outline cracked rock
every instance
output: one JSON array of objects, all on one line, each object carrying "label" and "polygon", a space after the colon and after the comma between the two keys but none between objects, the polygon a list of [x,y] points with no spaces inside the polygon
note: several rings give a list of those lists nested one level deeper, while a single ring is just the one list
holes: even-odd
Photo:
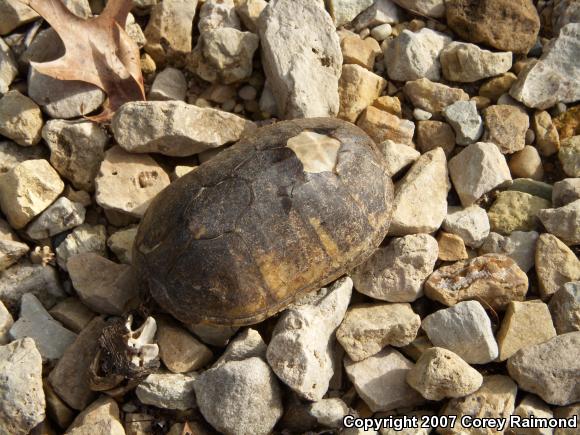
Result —
[{"label": "cracked rock", "polygon": [[86,209],[80,203],[72,202],[65,197],[61,197],[52,204],[33,221],[26,229],[26,233],[31,239],[36,240],[46,239],[78,226],[84,222]]}]

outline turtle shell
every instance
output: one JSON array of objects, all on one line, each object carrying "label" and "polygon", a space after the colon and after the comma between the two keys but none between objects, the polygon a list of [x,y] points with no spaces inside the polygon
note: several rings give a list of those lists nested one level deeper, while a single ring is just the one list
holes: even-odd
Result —
[{"label": "turtle shell", "polygon": [[258,129],[212,159],[174,182],[156,197],[149,207],[140,225],[134,247],[134,264],[152,296],[162,308],[185,324],[246,325],[256,323],[282,310],[300,295],[328,284],[368,258],[385,237],[390,223],[393,198],[393,185],[387,173],[382,155],[367,134],[352,124],[332,118],[315,118],[281,122]]}]

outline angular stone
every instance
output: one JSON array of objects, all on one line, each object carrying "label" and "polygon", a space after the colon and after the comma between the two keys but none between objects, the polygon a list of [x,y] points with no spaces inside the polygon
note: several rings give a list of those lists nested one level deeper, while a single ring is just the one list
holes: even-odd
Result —
[{"label": "angular stone", "polygon": [[408,120],[402,119],[386,111],[381,110],[373,106],[368,106],[360,116],[356,124],[363,130],[377,143],[387,140],[391,140],[395,142],[414,146],[412,141],[414,133],[415,126],[413,122]]},{"label": "angular stone", "polygon": [[231,28],[240,29],[241,24],[238,16],[236,13],[236,5],[234,0],[207,0],[200,6],[199,23],[198,27],[201,34],[218,28]]},{"label": "angular stone", "polygon": [[33,21],[38,18],[38,14],[29,7],[17,0],[0,0],[0,35],[4,35],[8,34],[20,26],[29,22]]},{"label": "angular stone", "polygon": [[[236,10],[237,14],[244,25],[248,30],[252,32],[257,33],[258,27],[258,21],[262,12],[266,8],[268,4],[265,0],[241,0],[236,3]],[[360,0],[368,2],[371,0]]]},{"label": "angular stone", "polygon": [[163,409],[178,410],[184,411],[195,407],[196,403],[194,391],[195,376],[191,375],[170,373],[170,374],[157,373],[151,374],[138,385],[135,392],[141,403]]},{"label": "angular stone", "polygon": [[451,42],[452,39],[442,33],[425,28],[415,33],[405,29],[398,37],[389,42],[384,56],[386,69],[389,79],[400,81],[416,80],[422,78],[426,78],[433,81],[439,81],[441,78],[441,65],[439,60],[439,56],[443,49]]},{"label": "angular stone", "polygon": [[453,261],[464,260],[468,258],[468,254],[463,240],[457,235],[441,231],[440,231],[437,237],[438,247],[439,252],[438,255],[438,259],[444,261]]},{"label": "angular stone", "polygon": [[580,280],[580,261],[571,249],[556,237],[550,234],[545,233],[540,236],[536,245],[535,258],[540,294],[544,298],[548,298],[560,289],[560,287],[568,282]]},{"label": "angular stone", "polygon": [[511,357],[508,361],[507,366],[509,374],[518,384],[521,389],[536,394],[549,404],[563,406],[571,404],[580,400],[580,378],[577,374],[580,370],[580,360],[577,355],[580,350],[580,330],[555,337],[543,343],[524,348]]},{"label": "angular stone", "polygon": [[329,0],[329,11],[335,23],[336,27],[339,27],[349,23],[362,12],[373,4],[375,0]]},{"label": "angular stone", "polygon": [[[437,230],[441,225],[447,213],[447,195],[450,185],[447,173],[447,161],[442,148],[437,148],[422,155],[414,164],[402,180],[396,183],[393,215],[389,234],[395,236],[420,233],[429,233]],[[423,189],[425,185],[429,185],[429,189]]]},{"label": "angular stone", "polygon": [[150,100],[167,101],[173,100],[180,101],[184,101],[186,96],[187,88],[187,84],[185,76],[181,70],[171,67],[167,67],[158,73],[155,78],[148,95]]},{"label": "angular stone", "polygon": [[446,9],[444,0],[393,0],[393,2],[397,4],[403,8],[416,13],[420,15],[425,16],[436,18],[442,18],[445,14]]},{"label": "angular stone", "polygon": [[11,341],[8,332],[14,322],[12,316],[1,300],[0,303],[0,345],[4,345],[9,343]]},{"label": "angular stone", "polygon": [[349,408],[344,401],[338,398],[327,398],[313,403],[308,406],[308,413],[315,418],[318,424],[327,427],[339,428],[342,424],[344,416],[349,415]]},{"label": "angular stone", "polygon": [[213,364],[212,368],[220,367],[231,361],[240,361],[254,357],[257,357],[265,361],[267,351],[267,347],[259,332],[250,328],[246,328],[235,337],[228,345],[221,357]]},{"label": "angular stone", "polygon": [[503,154],[511,154],[524,148],[525,144],[525,136],[529,126],[529,118],[526,112],[520,108],[509,105],[495,105],[487,108],[482,112],[486,130],[482,140],[486,142],[490,142],[494,143],[499,147]]},{"label": "angular stone", "polygon": [[436,346],[451,350],[458,355],[469,364],[486,364],[496,359],[498,355],[498,347],[494,337],[491,322],[482,305],[476,301],[465,301],[448,308],[439,310],[425,317],[422,322],[421,327],[427,334],[431,342]]},{"label": "angular stone", "polygon": [[27,146],[36,145],[40,140],[43,123],[41,111],[34,101],[15,90],[12,90],[5,93],[0,100],[0,134],[23,146]]},{"label": "angular stone", "polygon": [[485,97],[489,99],[493,103],[497,102],[500,97],[505,94],[509,92],[510,88],[517,79],[517,77],[513,72],[508,72],[498,76],[490,79],[480,86],[479,91],[479,96]]},{"label": "angular stone", "polygon": [[479,48],[477,45],[460,42],[453,42],[441,51],[440,60],[444,78],[450,81],[468,83],[499,75],[509,71],[512,66],[512,52],[493,52]]},{"label": "angular stone", "polygon": [[106,396],[102,396],[92,403],[77,416],[67,430],[66,435],[125,435],[125,431],[119,419],[119,409],[117,404],[114,399]]},{"label": "angular stone", "polygon": [[353,270],[351,274],[357,291],[373,298],[393,302],[413,302],[422,295],[424,282],[432,272],[437,260],[438,247],[435,239],[427,234],[417,234],[393,239],[384,247],[379,247],[367,261]]},{"label": "angular stone", "polygon": [[509,167],[512,174],[515,177],[527,178],[535,180],[543,180],[544,172],[541,158],[536,148],[527,144],[523,149],[514,153],[509,162]]},{"label": "angular stone", "polygon": [[401,347],[410,344],[415,338],[421,323],[419,315],[415,314],[409,304],[362,304],[351,306],[336,333],[337,340],[342,346],[353,361],[360,361],[379,352],[387,345]]},{"label": "angular stone", "polygon": [[564,284],[550,299],[549,306],[555,328],[558,334],[564,334],[568,332],[580,331],[580,282],[576,281]]},{"label": "angular stone", "polygon": [[0,272],[1,272],[16,263],[17,263],[20,258],[29,252],[29,248],[27,244],[16,241],[10,240],[4,240],[0,238]]},{"label": "angular stone", "polygon": [[90,310],[75,297],[70,297],[65,299],[54,306],[49,312],[51,316],[73,332],[78,333],[95,317],[95,313]]},{"label": "angular stone", "polygon": [[480,254],[496,253],[505,255],[513,259],[523,271],[527,273],[534,265],[534,254],[536,250],[536,243],[539,237],[539,233],[535,231],[525,232],[519,231],[515,231],[506,236],[493,232],[491,232],[479,250]]},{"label": "angular stone", "polygon": [[58,199],[37,217],[26,229],[26,233],[32,240],[40,240],[49,238],[80,225],[84,222],[86,209],[81,204],[72,202],[65,197],[62,197]]},{"label": "angular stone", "polygon": [[47,156],[46,149],[43,145],[25,147],[18,145],[13,142],[0,140],[0,176],[13,168],[20,163],[27,160],[42,159]]},{"label": "angular stone", "polygon": [[539,210],[538,216],[546,229],[552,234],[569,245],[576,245],[580,244],[580,199],[569,204],[559,208]]},{"label": "angular stone", "polygon": [[107,245],[121,263],[128,264],[132,264],[132,251],[134,242],[137,232],[137,227],[132,227],[117,231],[110,236],[107,241]]},{"label": "angular stone", "polygon": [[202,108],[179,101],[151,101],[147,102],[130,102],[125,104],[116,112],[111,125],[117,143],[125,150],[132,153],[145,153],[154,152],[166,155],[182,157],[192,155],[236,141],[245,133],[254,129],[255,125],[251,122],[233,114],[210,108]]},{"label": "angular stone", "polygon": [[479,115],[474,101],[457,101],[443,109],[443,114],[448,122],[455,131],[457,144],[462,145],[468,145],[477,141],[482,135],[484,130],[482,119]]},{"label": "angular stone", "polygon": [[42,363],[41,356],[36,347],[33,338],[24,338],[0,347],[0,389],[0,416],[0,432],[12,435],[27,435],[32,429],[43,421],[45,417],[45,397],[42,386]]},{"label": "angular stone", "polygon": [[459,236],[467,246],[474,248],[481,246],[489,235],[490,229],[489,220],[486,211],[482,208],[476,205],[472,205],[466,208],[456,207],[449,207],[447,216],[443,222],[442,227],[445,231]]},{"label": "angular stone", "polygon": [[488,211],[488,215],[490,222],[491,230],[501,234],[508,235],[515,231],[531,231],[540,229],[540,221],[538,217],[539,210],[550,208],[551,204],[548,200],[522,192],[516,191],[505,191],[498,193],[496,200]]},{"label": "angular stone", "polygon": [[503,310],[511,300],[523,300],[528,289],[528,277],[517,265],[514,261],[505,256],[497,254],[487,254],[469,260],[457,262],[452,265],[439,268],[433,273],[425,283],[425,293],[428,298],[435,300],[445,305],[450,306],[465,300],[476,299],[482,300],[496,310]]},{"label": "angular stone", "polygon": [[566,174],[571,177],[580,177],[580,136],[575,136],[562,141],[560,151],[559,149],[558,157]]},{"label": "angular stone", "polygon": [[419,121],[417,124],[417,134],[416,136],[418,149],[423,153],[428,152],[440,146],[448,157],[455,147],[456,141],[455,133],[450,125],[444,122],[427,120],[425,121]]},{"label": "angular stone", "polygon": [[406,378],[407,382],[424,397],[429,400],[441,400],[445,398],[454,398],[467,396],[479,389],[483,382],[483,378],[479,372],[470,366],[456,354],[446,349],[438,347],[433,347],[425,351],[421,356],[414,367],[407,373]]},{"label": "angular stone", "polygon": [[379,76],[358,65],[343,65],[342,72],[339,83],[339,87],[340,109],[338,113],[339,118],[355,123],[360,114],[378,98],[385,88],[387,84],[386,80]]},{"label": "angular stone", "polygon": [[276,101],[279,114],[286,119],[337,115],[339,108],[338,83],[341,74],[342,58],[339,41],[333,22],[327,12],[309,0],[280,0],[270,3],[263,11],[258,24],[262,50],[262,59],[265,73]]},{"label": "angular stone", "polygon": [[535,135],[535,145],[543,156],[549,156],[554,154],[560,149],[560,141],[558,133],[550,115],[547,111],[536,111],[532,118],[533,122],[532,123]]},{"label": "angular stone", "polygon": [[9,86],[18,74],[18,70],[17,66],[16,61],[10,47],[6,44],[2,38],[0,38],[0,95],[4,94],[9,91]]},{"label": "angular stone", "polygon": [[372,70],[374,66],[376,56],[382,53],[382,51],[378,43],[375,39],[371,38],[362,39],[359,35],[356,34],[352,35],[348,35],[342,38],[340,43],[343,56],[343,62],[346,64],[355,64],[365,68],[368,70]]},{"label": "angular stone", "polygon": [[349,357],[345,356],[344,364],[346,373],[353,384],[357,392],[372,412],[387,411],[398,408],[411,407],[422,404],[424,400],[419,393],[409,386],[405,380],[406,375],[413,368],[413,363],[407,359],[395,349],[387,347],[379,353],[359,362],[352,361]]},{"label": "angular stone", "polygon": [[[536,417],[539,419],[551,419],[555,416],[548,405],[534,395],[528,394],[523,399],[514,411],[513,416],[518,416],[522,418],[522,423],[524,419],[532,420]],[[554,432],[552,428],[520,428],[513,424],[511,431],[516,435],[552,435]],[[521,422],[518,426],[522,425]]]},{"label": "angular stone", "polygon": [[358,32],[365,28],[372,28],[379,25],[388,23],[389,24],[399,23],[403,17],[402,12],[392,0],[375,0],[373,4],[357,16],[356,18],[352,23],[354,29]]},{"label": "angular stone", "polygon": [[390,96],[386,95],[387,96],[382,96],[378,98],[374,101],[372,105],[380,110],[388,112],[402,119],[402,112],[401,101],[398,97],[394,96]]},{"label": "angular stone", "polygon": [[92,252],[104,256],[106,255],[106,228],[102,225],[91,226],[91,225],[84,224],[74,229],[71,233],[69,233],[66,237],[56,248],[57,260],[58,265],[64,270],[67,270],[67,265],[68,259],[79,254]]},{"label": "angular stone", "polygon": [[580,199],[580,178],[568,178],[557,182],[553,184],[552,202],[554,207],[561,207],[569,204],[579,199]]},{"label": "angular stone", "polygon": [[433,82],[425,77],[421,79],[407,82],[403,88],[404,93],[415,107],[419,108],[434,114],[439,113],[446,107],[458,101],[469,101],[469,95],[461,89],[448,86],[438,83]]},{"label": "angular stone", "polygon": [[397,143],[390,140],[387,140],[378,144],[379,149],[385,158],[388,176],[394,176],[402,170],[412,165],[421,155],[418,151],[407,145]]}]

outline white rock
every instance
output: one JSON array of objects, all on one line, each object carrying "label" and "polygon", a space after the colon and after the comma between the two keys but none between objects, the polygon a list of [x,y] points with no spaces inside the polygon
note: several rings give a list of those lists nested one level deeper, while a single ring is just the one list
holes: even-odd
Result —
[{"label": "white rock", "polygon": [[542,56],[538,62],[529,64],[519,75],[517,81],[510,90],[510,95],[527,106],[538,109],[546,109],[559,102],[570,103],[580,100],[580,89],[577,85],[580,81],[580,67],[576,61],[580,56],[580,23],[570,23],[562,28],[558,37],[554,39],[544,48]]},{"label": "white rock", "polygon": [[214,364],[212,368],[220,367],[231,361],[240,361],[254,357],[257,357],[265,361],[266,357],[267,347],[259,333],[255,330],[250,328],[246,328],[231,341],[222,355]]},{"label": "white rock", "polygon": [[131,228],[121,229],[110,236],[107,241],[107,245],[116,256],[120,262],[127,264],[132,264],[132,251],[134,242],[137,232],[137,227],[133,227]]},{"label": "white rock", "polygon": [[439,81],[441,78],[441,65],[439,61],[439,56],[442,50],[451,42],[451,38],[441,33],[427,28],[423,28],[418,32],[412,32],[408,30],[404,30],[397,38],[389,42],[384,54],[385,67],[389,78],[393,80],[402,81],[416,80],[425,77],[434,81]]},{"label": "white rock", "polygon": [[0,347],[0,392],[1,399],[0,404],[0,433],[15,435],[27,435],[31,430],[45,419],[45,397],[42,384],[42,361],[41,356],[36,347],[33,339],[25,338]]},{"label": "white rock", "polygon": [[484,131],[483,121],[477,110],[475,101],[457,101],[443,109],[443,114],[448,122],[455,131],[457,144],[462,145],[468,145],[477,141],[482,135]]},{"label": "white rock", "polygon": [[233,114],[210,108],[202,108],[179,101],[151,101],[147,102],[130,102],[123,105],[114,115],[111,127],[117,142],[124,150],[133,153],[147,153],[152,152],[181,157],[188,156],[229,143],[236,142],[245,133],[255,128],[254,123]]},{"label": "white rock", "polygon": [[417,108],[415,108],[413,112],[413,116],[416,120],[421,121],[426,121],[432,118],[433,114],[424,110]]},{"label": "white rock", "polygon": [[554,235],[569,245],[576,245],[580,244],[580,199],[579,199],[562,207],[550,209],[543,209],[539,211],[537,215],[548,232]]},{"label": "white rock", "polygon": [[500,75],[510,70],[512,66],[512,52],[493,52],[479,48],[477,45],[463,42],[452,42],[441,52],[440,61],[445,79],[456,82],[466,82],[468,83]]},{"label": "white rock", "polygon": [[57,263],[63,270],[67,270],[66,264],[69,258],[82,253],[92,252],[104,256],[106,255],[106,228],[102,225],[90,226],[92,225],[83,224],[72,231],[56,248]]},{"label": "white rock", "polygon": [[480,255],[491,253],[503,254],[513,259],[524,272],[528,272],[534,265],[534,254],[536,250],[536,243],[540,235],[535,231],[526,232],[520,231],[514,231],[508,236],[504,236],[495,232],[491,232],[479,250]]},{"label": "white rock", "polygon": [[498,346],[494,337],[491,322],[482,305],[476,301],[463,301],[449,308],[439,310],[429,315],[423,319],[421,327],[427,334],[431,342],[436,346],[451,350],[468,363],[473,364],[486,364],[498,358]]},{"label": "white rock", "polygon": [[27,244],[12,240],[5,240],[0,237],[0,272],[1,272],[14,264],[24,255],[28,253],[30,249]]},{"label": "white rock", "polygon": [[0,345],[4,345],[10,343],[10,337],[8,333],[9,329],[10,329],[14,322],[12,316],[1,300],[0,303]]},{"label": "white rock", "polygon": [[[396,183],[395,192],[393,217],[389,231],[389,235],[397,236],[420,233],[428,233],[438,230],[447,214],[447,194],[450,188],[447,172],[447,162],[445,154],[442,148],[439,147],[422,155],[413,165],[401,181]],[[429,189],[424,188],[429,185]]]},{"label": "white rock", "polygon": [[402,170],[412,165],[421,155],[418,151],[408,145],[397,143],[391,140],[387,140],[378,144],[379,149],[385,158],[388,176],[394,176]]},{"label": "white rock", "polygon": [[344,316],[350,300],[352,289],[352,280],[347,277],[337,281],[330,287],[322,289],[301,299],[283,313],[277,324],[267,350],[267,359],[275,374],[294,391],[307,400],[319,400],[326,394],[333,372],[332,354],[336,330]]},{"label": "white rock", "polygon": [[307,412],[316,419],[317,423],[322,426],[336,428],[341,427],[344,416],[349,415],[349,408],[343,400],[338,398],[326,398],[308,405]]},{"label": "white rock", "polygon": [[17,65],[10,47],[6,44],[2,38],[0,38],[0,95],[5,94],[9,89],[10,85],[14,79],[18,74],[18,70]]},{"label": "white rock", "polygon": [[202,5],[200,9],[199,20],[199,30],[201,34],[219,28],[231,28],[240,29],[240,21],[235,9],[235,5],[234,0],[207,0]]},{"label": "white rock", "polygon": [[470,247],[476,248],[482,245],[488,236],[490,231],[490,225],[486,210],[476,205],[473,205],[465,208],[457,207],[449,207],[447,215],[441,227],[446,231],[461,237],[465,244]]},{"label": "white rock", "polygon": [[184,101],[186,96],[187,88],[187,83],[184,75],[182,71],[171,67],[167,67],[156,75],[148,95],[150,100],[173,100]]},{"label": "white rock", "polygon": [[448,167],[451,179],[462,203],[466,207],[470,206],[482,196],[497,187],[511,180],[511,175],[505,158],[495,144],[479,142],[471,145],[467,147],[449,161]]},{"label": "white rock", "polygon": [[160,373],[156,374],[151,374],[137,386],[135,392],[138,398],[143,404],[150,405],[163,409],[178,410],[187,410],[195,407],[196,403],[194,391],[194,383],[197,378],[193,375],[169,373],[165,374]]},{"label": "white rock", "polygon": [[425,234],[418,234],[392,239],[387,246],[381,247],[364,263],[353,270],[351,274],[357,291],[373,298],[393,302],[412,302],[422,295],[424,282],[433,271],[438,255],[438,243],[432,236]]},{"label": "white rock", "polygon": [[383,24],[394,24],[400,22],[403,17],[402,11],[390,0],[375,0],[372,5],[356,17],[352,24],[357,32],[361,31],[362,29],[374,27]]},{"label": "white rock", "polygon": [[575,331],[580,331],[580,281],[565,283],[550,299],[549,306],[555,328],[558,334],[562,334]]},{"label": "white rock", "polygon": [[21,302],[20,316],[11,328],[9,333],[13,340],[17,340],[26,337],[34,339],[36,345],[42,357],[43,361],[48,362],[60,359],[66,349],[76,338],[77,334],[65,328],[50,315],[35,296],[31,292],[23,295]]},{"label": "white rock", "polygon": [[34,220],[27,228],[26,233],[31,239],[38,240],[46,239],[80,225],[84,222],[86,212],[84,207],[79,203],[72,202],[65,197],[61,197],[51,205]]},{"label": "white rock", "polygon": [[371,30],[371,35],[373,38],[379,42],[381,42],[388,38],[392,33],[392,27],[390,24],[386,23],[382,24],[375,27]]},{"label": "white rock", "polygon": [[412,12],[417,12],[421,15],[436,18],[440,18],[445,16],[446,9],[444,0],[392,0],[397,4],[403,8],[408,10]]},{"label": "white rock", "polygon": [[11,90],[6,93],[0,99],[0,134],[23,146],[27,146],[36,145],[40,140],[40,134],[43,123],[41,111],[34,101],[16,90]]},{"label": "white rock", "polygon": [[369,7],[374,3],[374,0],[329,0],[329,11],[334,20],[336,27],[339,27],[349,23],[363,11]]},{"label": "white rock", "polygon": [[259,19],[259,31],[262,48],[262,60],[267,79],[277,104],[279,115],[286,119],[331,116],[335,116],[339,109],[338,81],[340,77],[343,59],[338,36],[331,18],[326,11],[310,0],[276,0],[269,3]]},{"label": "white rock", "polygon": [[421,395],[408,385],[405,379],[414,364],[397,351],[391,348],[385,348],[379,353],[359,362],[354,362],[346,355],[344,365],[347,374],[359,395],[373,412],[386,411],[398,408],[411,407],[422,404],[424,400]]}]

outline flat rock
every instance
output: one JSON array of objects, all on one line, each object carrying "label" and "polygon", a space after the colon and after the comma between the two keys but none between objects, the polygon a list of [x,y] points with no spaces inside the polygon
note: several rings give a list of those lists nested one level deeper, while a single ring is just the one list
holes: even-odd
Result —
[{"label": "flat rock", "polygon": [[433,271],[438,255],[438,246],[436,240],[428,234],[418,234],[392,239],[385,247],[379,247],[375,253],[364,263],[353,270],[351,274],[357,291],[373,298],[393,302],[412,302],[421,296],[423,292],[423,283]]},{"label": "flat rock", "polygon": [[438,147],[442,148],[448,158],[456,146],[456,137],[453,129],[447,122],[428,120],[417,122],[416,135],[417,148],[423,153],[428,152]]},{"label": "flat rock", "polygon": [[26,234],[33,240],[39,240],[46,239],[78,226],[84,222],[86,211],[82,204],[71,201],[65,197],[60,197],[51,205],[37,217],[34,221],[30,223],[26,230]]},{"label": "flat rock", "polygon": [[539,289],[541,296],[545,298],[549,297],[559,290],[561,286],[568,282],[580,280],[580,261],[571,249],[556,237],[550,234],[544,233],[539,238],[536,247],[535,255],[536,271],[538,277]]},{"label": "flat rock", "polygon": [[334,372],[332,352],[334,344],[334,335],[346,312],[350,300],[352,289],[352,280],[347,277],[335,282],[331,287],[325,288],[298,301],[284,312],[277,323],[267,350],[267,360],[275,374],[295,392],[308,400],[319,400],[325,395]]},{"label": "flat rock", "polygon": [[388,176],[393,176],[412,165],[421,155],[418,151],[408,145],[397,143],[391,140],[387,140],[378,144],[379,149],[385,158]]},{"label": "flat rock", "polygon": [[339,27],[349,23],[362,12],[373,4],[375,0],[331,0],[329,3],[329,11],[335,23],[336,27]]},{"label": "flat rock", "polygon": [[236,142],[244,134],[256,128],[253,123],[233,114],[210,108],[202,108],[179,101],[151,101],[147,102],[130,102],[123,105],[114,115],[111,126],[115,138],[120,147],[131,153],[148,153],[153,152],[171,156],[183,157],[197,154],[206,150],[216,148],[228,143]]},{"label": "flat rock", "polygon": [[197,377],[192,375],[170,373],[166,374],[162,373],[151,374],[140,383],[135,390],[137,396],[141,403],[163,409],[178,410],[184,411],[195,407],[196,403],[194,391],[194,383]]},{"label": "flat rock", "polygon": [[50,315],[68,329],[76,333],[81,332],[95,316],[95,313],[88,308],[76,297],[69,297],[69,298],[62,300],[49,310]]},{"label": "flat rock", "polygon": [[489,235],[490,229],[489,219],[485,210],[477,205],[472,205],[466,208],[456,207],[449,207],[447,216],[443,222],[442,227],[445,231],[459,236],[467,246],[474,248],[481,246]]},{"label": "flat rock", "polygon": [[483,118],[485,126],[485,132],[482,141],[495,143],[499,147],[503,154],[510,154],[523,149],[526,143],[525,139],[526,133],[529,127],[529,118],[526,112],[520,108],[509,105],[494,105],[487,108],[483,111]]},{"label": "flat rock", "polygon": [[355,123],[360,114],[377,99],[385,88],[387,84],[386,80],[361,66],[348,64],[343,66],[339,84],[340,109],[338,115],[339,118]]},{"label": "flat rock", "polygon": [[543,343],[524,348],[510,358],[507,364],[509,374],[518,384],[520,388],[536,394],[549,404],[563,406],[571,404],[580,400],[580,379],[578,375],[580,368],[580,361],[577,357],[580,350],[580,331],[576,331],[557,336]]},{"label": "flat rock", "polygon": [[18,70],[15,58],[10,48],[4,41],[1,37],[0,40],[0,95],[4,94],[9,91],[9,86],[18,74]]},{"label": "flat rock", "polygon": [[436,18],[441,18],[445,16],[446,9],[444,0],[393,0],[393,2],[399,5],[399,6],[412,12],[418,13],[420,15]]},{"label": "flat rock", "polygon": [[558,157],[564,171],[569,177],[580,177],[580,136],[575,136],[566,139],[561,142],[561,147],[558,154]]},{"label": "flat rock", "polygon": [[397,116],[373,106],[368,106],[360,116],[356,124],[363,130],[377,143],[388,140],[413,146],[413,139],[415,124],[410,120],[402,119]]},{"label": "flat rock", "polygon": [[398,347],[406,346],[415,339],[421,323],[420,317],[414,313],[410,305],[405,303],[399,303],[391,304],[384,303],[380,304],[362,304],[351,306],[336,333],[337,340],[342,346],[353,361],[360,361],[379,352],[387,345]]},{"label": "flat rock", "polygon": [[187,93],[187,82],[185,76],[181,70],[171,67],[167,67],[156,75],[148,94],[149,100],[166,101],[184,101]]},{"label": "flat rock", "polygon": [[479,48],[477,45],[468,43],[458,42],[453,42],[441,51],[440,59],[443,75],[447,80],[457,82],[470,83],[487,78],[500,75],[510,70],[512,66],[512,52],[493,52]]},{"label": "flat rock", "polygon": [[424,397],[429,400],[441,400],[445,398],[450,398],[463,397],[474,392],[479,389],[483,381],[483,377],[478,371],[474,369],[456,354],[446,349],[438,347],[433,347],[425,351],[421,356],[414,367],[407,373],[406,378],[407,382]]},{"label": "flat rock", "polygon": [[70,233],[66,237],[56,248],[57,259],[57,263],[63,270],[67,270],[67,263],[69,259],[76,255],[90,252],[98,254],[102,256],[106,256],[106,228],[102,225],[93,225],[84,224],[77,227]]},{"label": "flat rock", "polygon": [[0,432],[7,434],[22,435],[28,434],[32,429],[43,421],[45,417],[45,397],[42,385],[42,359],[33,339],[29,338],[24,338],[0,347],[0,408]]},{"label": "flat rock", "polygon": [[338,36],[331,18],[326,11],[310,0],[277,0],[266,7],[260,17],[258,26],[262,49],[262,59],[264,70],[277,104],[279,114],[286,119],[332,116],[337,115],[339,108],[338,84],[343,60]]},{"label": "flat rock", "polygon": [[20,258],[29,252],[30,248],[27,244],[16,241],[10,240],[4,240],[0,238],[0,272],[6,269],[19,261]]},{"label": "flat rock", "polygon": [[528,277],[517,265],[514,261],[507,257],[499,254],[487,254],[469,260],[457,262],[451,265],[442,267],[436,270],[425,283],[425,293],[427,297],[450,307],[461,301],[477,298],[484,301],[494,309],[503,310],[511,300],[523,300],[528,289]]},{"label": "flat rock", "polygon": [[436,346],[453,351],[469,364],[486,364],[496,359],[498,355],[498,347],[493,332],[491,322],[482,305],[474,300],[470,301],[460,302],[449,308],[439,310],[425,317],[422,322],[421,327],[427,334],[431,342]]},{"label": "flat rock", "polygon": [[580,178],[567,178],[557,182],[553,184],[552,198],[552,202],[554,207],[561,207],[580,199]]},{"label": "flat rock", "polygon": [[550,201],[552,196],[553,189],[551,184],[546,183],[528,178],[515,178],[512,183],[510,183],[505,186],[505,190],[511,191],[515,191],[527,193],[534,196],[540,197],[546,200]]},{"label": "flat rock", "polygon": [[482,118],[478,113],[476,105],[474,101],[457,101],[443,109],[443,115],[447,121],[455,131],[457,144],[462,145],[467,145],[472,144],[478,140],[484,132]]},{"label": "flat rock", "polygon": [[357,392],[372,412],[387,411],[398,408],[411,407],[422,404],[424,400],[421,395],[408,385],[405,378],[414,364],[395,349],[387,347],[377,354],[358,362],[353,361],[345,355],[344,365],[346,373],[353,384]]},{"label": "flat rock", "polygon": [[446,107],[458,101],[469,101],[469,95],[461,89],[452,87],[439,83],[433,82],[427,78],[420,79],[406,82],[403,88],[404,93],[415,107],[419,108],[434,114],[439,113]]},{"label": "flat rock", "polygon": [[558,208],[544,209],[539,211],[538,216],[545,228],[552,234],[569,245],[576,245],[580,244],[580,199]]},{"label": "flat rock", "polygon": [[580,282],[577,281],[564,284],[552,297],[548,305],[552,316],[554,326],[558,334],[564,334],[568,332],[580,331]]},{"label": "flat rock", "polygon": [[506,191],[498,193],[496,200],[488,211],[488,215],[490,222],[491,230],[501,234],[508,235],[515,231],[531,231],[540,229],[540,221],[538,217],[539,212],[544,209],[550,208],[551,204],[548,200],[527,193],[516,191]]},{"label": "flat rock", "polygon": [[520,231],[514,231],[510,234],[505,236],[495,232],[491,232],[482,245],[479,250],[480,254],[496,253],[505,255],[513,259],[523,271],[527,273],[534,265],[534,254],[536,250],[536,243],[540,235],[535,231],[524,232]]},{"label": "flat rock", "polygon": [[40,140],[40,135],[43,124],[42,115],[40,110],[36,103],[26,96],[15,90],[6,92],[0,99],[0,134],[23,146],[27,146],[36,145]]},{"label": "flat rock", "polygon": [[439,59],[440,54],[445,47],[451,42],[451,38],[442,33],[431,30],[432,29],[424,28],[415,33],[408,30],[403,30],[399,36],[393,40],[389,42],[384,56],[386,69],[389,79],[400,81],[416,80],[422,78],[426,78],[433,81],[439,81],[441,78],[441,65]]}]

